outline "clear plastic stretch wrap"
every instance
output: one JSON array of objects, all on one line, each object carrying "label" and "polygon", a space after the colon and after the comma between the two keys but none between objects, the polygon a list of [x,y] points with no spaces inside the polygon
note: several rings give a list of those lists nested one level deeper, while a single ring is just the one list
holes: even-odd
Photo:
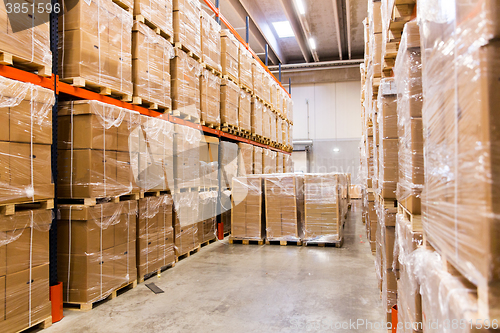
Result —
[{"label": "clear plastic stretch wrap", "polygon": [[197,230],[198,228],[198,242],[201,244],[213,239],[216,237],[216,224],[218,191],[204,191],[199,193],[199,219]]},{"label": "clear plastic stretch wrap", "polygon": [[380,1],[368,1],[368,6],[369,32],[370,36],[373,36],[374,34],[378,34],[382,33],[382,16],[381,9],[382,5]]},{"label": "clear plastic stretch wrap", "polygon": [[[420,290],[420,286],[414,273],[414,264],[412,258],[412,252],[423,246],[423,234],[420,226],[420,230],[411,230],[416,228],[402,214],[397,214],[396,219],[396,239],[394,249],[394,260],[397,260],[400,268],[397,288],[398,300],[398,324],[402,328],[397,332],[402,333],[412,333],[418,330],[418,323],[422,323],[422,310]],[[396,263],[393,263],[394,268]]]},{"label": "clear plastic stretch wrap", "polygon": [[253,82],[252,77],[252,71],[253,57],[249,50],[248,51],[243,44],[239,43],[239,83],[252,91],[254,90]]},{"label": "clear plastic stretch wrap", "polygon": [[196,187],[200,187],[200,144],[203,135],[201,131],[193,128],[181,125],[175,124],[174,149],[174,166],[175,188],[178,189]]},{"label": "clear plastic stretch wrap", "polygon": [[277,120],[278,116],[274,111],[270,111],[270,120],[271,118],[270,127],[270,138],[272,142],[277,142]]},{"label": "clear plastic stretch wrap", "polygon": [[262,217],[264,206],[263,187],[261,175],[248,175],[244,177],[237,177],[233,179],[232,193],[231,226],[231,236],[235,238],[263,240],[265,237],[265,224]]},{"label": "clear plastic stretch wrap", "polygon": [[201,11],[201,3],[197,0],[173,0],[173,19],[174,41],[176,43],[181,43],[183,47],[199,57],[201,57],[201,23],[200,19]]},{"label": "clear plastic stretch wrap", "polygon": [[220,220],[223,225],[224,233],[225,234],[230,233],[231,231],[231,191],[229,190],[224,190],[220,192],[221,219],[220,217]]},{"label": "clear plastic stretch wrap", "polygon": [[284,162],[284,173],[292,173],[294,172],[293,161],[291,155],[287,154],[283,154]]},{"label": "clear plastic stretch wrap", "polygon": [[424,182],[423,132],[422,121],[422,105],[423,101],[422,84],[422,69],[419,28],[415,21],[406,23],[403,33],[394,70],[397,81],[398,97],[398,105],[397,109],[399,140],[399,180],[397,194],[398,201],[413,214],[420,214],[420,198]]},{"label": "clear plastic stretch wrap", "polygon": [[252,127],[251,124],[251,106],[252,98],[250,93],[243,89],[240,89],[239,95],[238,106],[239,104],[238,111],[238,125],[241,129],[246,130],[250,132]]},{"label": "clear plastic stretch wrap", "polygon": [[203,68],[202,73],[200,78],[201,82],[201,99],[200,103],[201,111],[201,120],[205,122],[206,125],[210,124],[215,126],[219,126],[221,122],[220,104],[221,92],[221,81],[220,77],[215,75],[209,70]]},{"label": "clear plastic stretch wrap", "polygon": [[239,83],[239,47],[240,43],[229,30],[221,30],[221,55],[222,75],[228,75],[235,83]]},{"label": "clear plastic stretch wrap", "polygon": [[[461,277],[450,274],[445,268],[445,265],[440,255],[436,252],[421,248],[413,252],[409,257],[411,263],[412,273],[416,277],[416,281],[420,286],[422,313],[423,322],[419,329],[423,328],[423,332],[440,333],[454,333],[493,332],[492,326],[496,322],[489,320],[480,313],[480,305],[478,304],[477,291],[476,286],[471,286],[469,282]],[[487,324],[490,329],[485,328]]]},{"label": "clear plastic stretch wrap", "polygon": [[262,99],[264,94],[265,80],[265,71],[264,69],[259,62],[255,59],[252,60],[253,63],[252,68],[252,82],[255,96],[256,95]]},{"label": "clear plastic stretch wrap", "polygon": [[51,162],[52,122],[52,109],[54,102],[54,95],[53,91],[34,85],[5,78],[0,76],[0,199],[0,203],[19,202],[54,198],[54,185],[52,181]]},{"label": "clear plastic stretch wrap", "polygon": [[280,135],[281,139],[280,143],[281,143],[284,145],[288,145],[289,143],[289,126],[287,121],[286,120],[282,120],[281,125]]},{"label": "clear plastic stretch wrap", "polygon": [[272,112],[267,105],[264,105],[262,111],[262,125],[263,127],[262,132],[264,137],[269,139],[271,136],[271,114]]},{"label": "clear plastic stretch wrap", "polygon": [[277,84],[272,75],[273,74],[268,74],[269,76],[269,83],[270,95],[270,99],[269,103],[274,111],[276,109],[277,105],[277,95],[278,91]]},{"label": "clear plastic stretch wrap", "polygon": [[237,173],[238,177],[249,175],[253,174],[253,160],[254,152],[253,145],[248,144],[239,142],[238,145],[238,171]]},{"label": "clear plastic stretch wrap", "polygon": [[339,241],[341,238],[341,231],[343,218],[340,214],[340,204],[338,174],[306,174],[304,177],[304,241],[324,243],[325,242]]},{"label": "clear plastic stretch wrap", "polygon": [[253,96],[251,100],[251,124],[252,134],[263,136],[263,109],[264,105],[263,104],[257,97]]},{"label": "clear plastic stretch wrap", "polygon": [[110,0],[95,0],[91,1],[71,0],[63,0],[62,7],[64,12],[59,21],[59,76],[61,80],[70,80],[73,84],[94,86],[111,89],[111,92],[116,92],[127,95],[132,95],[133,90],[132,79],[132,32],[133,22],[132,15]]},{"label": "clear plastic stretch wrap", "polygon": [[264,101],[265,101],[273,107],[272,103],[273,99],[273,89],[274,87],[274,92],[275,94],[275,90],[274,86],[275,82],[274,80],[268,72],[264,72],[264,84],[263,88],[264,90],[263,97]]},{"label": "clear plastic stretch wrap", "polygon": [[[173,14],[172,16],[173,7],[172,0],[134,0],[133,9],[134,15],[138,21],[142,15],[143,23],[146,21],[150,24],[157,28],[161,29],[161,31],[171,37],[174,35],[173,26]],[[129,6],[130,9],[133,6]]]},{"label": "clear plastic stretch wrap", "polygon": [[291,123],[287,126],[289,126],[288,135],[289,135],[288,138],[288,145],[291,147],[293,147],[293,124]]},{"label": "clear plastic stretch wrap", "polygon": [[170,62],[175,56],[173,47],[169,42],[146,25],[135,20],[132,35],[132,64],[133,96],[138,104],[141,99],[149,103],[155,103],[164,108],[171,109],[170,87],[171,83],[170,68]]},{"label": "clear plastic stretch wrap", "polygon": [[283,107],[284,91],[280,88],[282,87],[277,86],[277,90],[275,109],[279,116],[283,114]]},{"label": "clear plastic stretch wrap", "polygon": [[272,174],[276,173],[277,165],[277,160],[276,162],[277,156],[277,152],[269,149],[263,148],[263,174]]},{"label": "clear plastic stretch wrap", "polygon": [[226,79],[222,79],[221,84],[220,107],[221,123],[236,126],[238,126],[238,114],[239,102],[240,90],[239,86],[230,80]]},{"label": "clear plastic stretch wrap", "polygon": [[137,225],[137,275],[139,279],[144,278],[145,275],[155,272],[162,268],[175,262],[174,247],[174,237],[172,225],[173,217],[173,200],[170,194],[157,196],[146,197],[138,201],[139,207]]},{"label": "clear plastic stretch wrap", "polygon": [[203,188],[210,188],[218,186],[218,161],[219,139],[216,137],[208,136],[204,136],[200,142],[200,186]]},{"label": "clear plastic stretch wrap", "polygon": [[279,152],[277,152],[277,164],[276,173],[280,174],[284,172],[283,157],[283,153]]},{"label": "clear plastic stretch wrap", "polygon": [[[17,65],[24,66],[28,69],[37,69],[39,75],[48,76],[52,75],[52,55],[50,47],[50,11],[43,10],[36,13],[36,17],[33,17],[34,10],[23,13],[24,9],[27,4],[31,9],[32,4],[26,1],[17,2],[18,6],[23,8],[23,11],[19,10],[17,13],[13,11],[15,2],[10,1],[0,2],[0,22],[2,22],[2,28],[0,31],[0,52],[5,52],[3,60],[12,63],[12,60],[16,61]],[[40,7],[43,3],[43,8],[51,2],[40,2]],[[9,59],[9,54],[15,59]]]},{"label": "clear plastic stretch wrap", "polygon": [[265,205],[266,240],[275,241],[275,240],[284,241],[301,241],[303,234],[303,190],[302,192],[304,176],[286,175],[268,175],[264,177]]},{"label": "clear plastic stretch wrap", "polygon": [[263,174],[263,148],[255,146],[253,146],[253,174]]},{"label": "clear plastic stretch wrap", "polygon": [[173,138],[174,128],[173,124],[158,118],[149,117],[111,105],[95,101],[59,102],[58,170],[59,178],[57,192],[61,198],[88,198],[117,196],[145,190],[168,190],[173,188]]},{"label": "clear plastic stretch wrap", "polygon": [[180,256],[189,252],[199,246],[198,225],[200,216],[199,214],[200,202],[199,192],[195,191],[191,192],[182,192],[174,194],[174,210],[175,222],[174,227],[175,239],[175,243],[174,247],[176,256]]},{"label": "clear plastic stretch wrap", "polygon": [[381,80],[377,102],[377,121],[374,125],[374,129],[378,129],[378,133],[374,133],[374,140],[379,142],[379,157],[377,165],[378,173],[378,178],[377,183],[380,194],[383,198],[396,199],[396,191],[398,180],[398,147],[397,124],[397,95],[396,83],[393,78],[385,78]]},{"label": "clear plastic stretch wrap", "polygon": [[500,294],[497,286],[500,278],[499,215],[499,179],[500,170],[499,135],[500,117],[496,116],[500,101],[499,58],[500,42],[496,38],[500,36],[499,1],[477,1],[419,2],[418,13],[422,45],[423,104],[422,115],[424,132],[425,184],[422,196],[423,224],[428,241],[459,271],[483,290],[488,290],[486,305],[498,308]]},{"label": "clear plastic stretch wrap", "polygon": [[99,204],[93,206],[77,205],[59,205],[57,233],[57,250],[58,256],[57,263],[58,277],[63,283],[63,302],[68,303],[92,303],[105,297],[115,290],[137,279],[136,256],[136,238],[137,200],[117,202],[111,202]]},{"label": "clear plastic stretch wrap", "polygon": [[49,233],[53,216],[52,210],[40,209],[42,210],[28,210],[17,212],[13,215],[1,215],[0,220],[0,296],[2,312],[0,326],[3,332],[17,332],[22,331],[45,319],[50,318],[51,312],[51,304],[49,300]]},{"label": "clear plastic stretch wrap", "polygon": [[220,73],[222,69],[221,64],[221,39],[220,35],[221,27],[213,17],[203,9],[201,12],[201,36],[202,58],[201,60],[204,64]]},{"label": "clear plastic stretch wrap", "polygon": [[238,144],[230,142],[225,141],[221,141],[220,144],[221,148],[220,149],[221,157],[220,155],[221,166],[220,164],[221,173],[221,177],[220,181],[221,185],[221,189],[231,189],[232,179],[237,176],[238,172]]},{"label": "clear plastic stretch wrap", "polygon": [[285,134],[282,127],[283,119],[279,116],[281,115],[277,115],[276,120],[276,125],[277,133],[276,142],[279,144],[283,144],[283,135]]},{"label": "clear plastic stretch wrap", "polygon": [[381,77],[382,73],[382,65],[383,60],[382,53],[382,34],[379,33],[374,35],[370,42],[371,42],[371,48],[373,51],[373,53],[371,53],[371,59],[372,65],[369,71],[370,74],[370,71],[374,78],[378,78]]},{"label": "clear plastic stretch wrap", "polygon": [[200,77],[202,74],[201,64],[193,58],[181,50],[175,48],[175,56],[171,62],[172,88],[171,96],[172,98],[172,108],[174,112],[174,116],[177,113],[191,116],[200,119]]}]

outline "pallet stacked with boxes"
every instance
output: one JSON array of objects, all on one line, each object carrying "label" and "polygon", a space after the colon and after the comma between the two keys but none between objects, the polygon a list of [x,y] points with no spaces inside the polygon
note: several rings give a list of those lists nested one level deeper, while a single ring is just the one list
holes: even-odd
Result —
[{"label": "pallet stacked with boxes", "polygon": [[347,214],[349,177],[344,174],[307,174],[303,175],[283,174],[264,174],[233,178],[232,223],[232,234],[229,242],[248,244],[254,241],[262,245],[265,239],[266,244],[295,245],[315,245],[320,246],[333,245],[340,247],[343,243],[343,228]]},{"label": "pallet stacked with boxes", "polygon": [[[387,281],[387,291],[391,284],[397,283],[398,332],[480,332],[496,328],[499,321],[497,251],[494,245],[497,235],[494,203],[495,199],[495,145],[498,140],[494,134],[495,122],[494,109],[498,87],[497,71],[498,5],[487,0],[467,3],[452,1],[445,6],[438,6],[434,1],[420,0],[417,7],[414,2],[382,1],[381,14],[388,32],[383,51],[386,64],[383,75],[393,75],[396,83],[397,103],[398,169],[396,231],[392,269],[398,272],[396,281]],[[385,250],[387,264],[390,265],[390,254]],[[455,14],[448,19],[441,19],[451,12]],[[384,79],[378,92],[380,101]],[[386,60],[395,58],[392,67]],[[385,238],[386,245],[393,241]]]},{"label": "pallet stacked with boxes", "polygon": [[53,218],[54,190],[51,174],[52,112],[54,101],[54,95],[52,91],[33,85],[0,77],[0,115],[2,127],[0,138],[1,155],[0,162],[0,185],[2,192],[0,199],[0,279],[1,283],[0,294],[1,307],[0,326],[3,331],[21,331],[41,323],[46,327],[51,325],[51,305],[49,299],[49,232]]}]

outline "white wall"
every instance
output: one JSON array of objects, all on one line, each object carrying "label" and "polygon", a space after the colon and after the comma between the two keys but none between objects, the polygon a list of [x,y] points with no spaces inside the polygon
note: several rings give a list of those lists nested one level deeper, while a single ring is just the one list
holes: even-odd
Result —
[{"label": "white wall", "polygon": [[[294,139],[353,139],[361,137],[361,108],[360,101],[361,85],[359,81],[350,81],[348,82],[322,83],[298,85],[292,86],[292,97],[294,104],[294,124],[293,135]],[[308,137],[308,127],[307,114],[309,106],[309,138]]]}]

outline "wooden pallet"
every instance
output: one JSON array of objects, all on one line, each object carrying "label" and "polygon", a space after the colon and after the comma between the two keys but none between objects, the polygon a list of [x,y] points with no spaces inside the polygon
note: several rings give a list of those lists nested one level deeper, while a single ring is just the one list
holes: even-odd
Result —
[{"label": "wooden pallet", "polygon": [[155,102],[148,101],[148,100],[138,96],[133,96],[132,100],[132,104],[141,106],[148,109],[153,110],[155,110],[159,112],[170,113],[171,111],[171,106],[169,105],[161,105]]},{"label": "wooden pallet", "polygon": [[24,328],[20,330],[15,331],[15,333],[19,333],[27,331],[31,331],[35,330],[37,331],[42,329],[46,329],[52,326],[52,316],[50,316],[42,320],[31,324],[31,326]]},{"label": "wooden pallet", "polygon": [[143,191],[139,193],[139,198],[137,199],[142,199],[148,197],[158,197],[162,195],[172,194],[170,190],[151,190],[149,191]]},{"label": "wooden pallet", "polygon": [[128,6],[129,5],[119,0],[112,0],[113,2],[126,11],[131,14],[133,14],[133,9]]},{"label": "wooden pallet", "polygon": [[291,245],[302,246],[302,241],[298,240],[299,241],[280,240],[272,240],[266,239],[265,244],[268,245],[279,245],[284,246]]},{"label": "wooden pallet", "polygon": [[33,72],[41,76],[48,77],[52,77],[52,68],[51,64],[36,63],[30,59],[22,57],[12,54],[8,52],[0,51],[0,65],[7,65],[16,68],[28,71]]},{"label": "wooden pallet", "polygon": [[189,251],[183,254],[176,256],[176,260],[175,261],[176,263],[179,262],[179,261],[189,257],[194,254],[199,252],[201,248],[199,244],[197,247],[192,250]]},{"label": "wooden pallet", "polygon": [[145,16],[138,14],[140,15],[135,15],[134,19],[146,25],[153,30],[156,34],[161,36],[167,40],[170,44],[174,44],[173,40],[173,36],[172,33],[168,33],[163,30],[155,24],[149,20],[144,17]]},{"label": "wooden pallet", "polygon": [[201,64],[203,68],[209,71],[213,74],[220,78],[222,78],[221,70],[219,69],[214,68],[213,66],[209,64],[204,61],[205,55],[202,55],[202,57]]},{"label": "wooden pallet", "polygon": [[234,83],[239,86],[239,81],[236,77],[231,74],[227,73],[229,74],[223,74],[222,78],[230,81]]},{"label": "wooden pallet", "polygon": [[252,245],[264,245],[265,240],[263,239],[246,239],[231,237],[230,235],[229,240],[229,244],[233,244]]},{"label": "wooden pallet", "polygon": [[401,202],[398,202],[398,205],[397,210],[398,214],[402,214],[409,221],[410,221],[412,231],[423,231],[423,228],[421,215],[413,214],[412,214],[405,208]]},{"label": "wooden pallet", "polygon": [[0,205],[0,215],[7,215],[5,216],[13,215],[17,212],[28,210],[41,209],[54,209],[54,199],[40,199],[42,200],[28,201],[24,201],[16,203],[8,203]]},{"label": "wooden pallet", "polygon": [[217,239],[214,235],[214,238],[211,239],[204,242],[200,244],[200,247],[204,247],[217,241]]},{"label": "wooden pallet", "polygon": [[344,242],[344,238],[342,237],[340,240],[336,241],[327,242],[309,241],[305,241],[303,242],[303,246],[308,246],[327,247],[333,247],[340,248],[342,247]]},{"label": "wooden pallet", "polygon": [[178,110],[174,110],[171,114],[176,117],[192,122],[196,124],[200,124],[200,118],[190,115]]},{"label": "wooden pallet", "polygon": [[141,283],[150,278],[156,276],[159,278],[161,277],[161,273],[170,268],[176,267],[175,266],[176,261],[173,262],[167,265],[161,267],[161,268],[149,273],[148,273],[143,276],[139,277],[138,282]]},{"label": "wooden pallet", "polygon": [[248,86],[244,84],[240,84],[240,89],[242,89],[246,91],[247,93],[251,94],[253,93],[253,89],[249,88]]},{"label": "wooden pallet", "polygon": [[119,196],[102,197],[86,198],[75,198],[59,199],[59,204],[69,204],[89,206],[94,206],[100,204],[112,202],[114,203],[118,203],[122,201],[137,200],[142,197],[140,193],[130,193],[132,194],[127,194]]},{"label": "wooden pallet", "polygon": [[229,231],[224,233],[224,237],[228,236],[232,233]]},{"label": "wooden pallet", "polygon": [[190,57],[198,61],[199,62],[201,62],[201,58],[199,54],[196,53],[191,50],[185,45],[180,42],[175,42],[174,44],[175,48],[176,48],[183,51]]},{"label": "wooden pallet", "polygon": [[389,29],[393,34],[396,38],[400,37],[403,30],[405,24],[413,18],[414,11],[415,7],[415,0],[397,0],[394,4],[392,11],[391,18],[389,25]]},{"label": "wooden pallet", "polygon": [[218,129],[216,130],[220,129],[220,124],[208,122],[204,120],[201,120],[200,123],[203,127],[204,126],[214,129]]},{"label": "wooden pallet", "polygon": [[71,77],[69,78],[61,78],[60,81],[65,82],[73,86],[83,88],[94,91],[97,91],[99,94],[114,97],[122,101],[127,102],[132,102],[132,95],[124,93],[115,89],[87,80],[81,77]]},{"label": "wooden pallet", "polygon": [[67,302],[63,304],[67,309],[72,310],[82,311],[84,312],[92,310],[94,306],[115,298],[118,296],[118,292],[127,289],[133,289],[137,287],[137,280],[127,283],[116,289],[98,301],[86,303],[72,302]]}]

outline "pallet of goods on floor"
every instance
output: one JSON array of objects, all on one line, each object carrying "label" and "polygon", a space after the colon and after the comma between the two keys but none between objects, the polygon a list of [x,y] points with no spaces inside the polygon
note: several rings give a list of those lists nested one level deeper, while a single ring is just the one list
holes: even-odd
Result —
[{"label": "pallet of goods on floor", "polygon": [[[388,315],[387,320],[404,327],[403,332],[435,332],[452,329],[438,324],[454,321],[468,324],[460,328],[462,332],[485,331],[499,320],[497,259],[494,209],[495,165],[493,150],[498,140],[488,134],[495,125],[493,113],[498,82],[495,78],[497,38],[496,4],[481,2],[464,5],[454,0],[447,8],[436,8],[433,1],[390,1],[370,2],[365,28],[365,62],[361,65],[363,142],[361,156],[365,221],[377,218],[379,222],[369,230],[375,230],[377,271],[380,283],[384,308]],[[450,21],[439,20],[450,8],[456,13]],[[398,322],[391,318],[392,309],[397,304]],[[372,196],[376,213],[371,210]],[[479,133],[473,128],[487,128]]]},{"label": "pallet of goods on floor", "polygon": [[256,174],[233,178],[231,221],[231,243],[258,244],[303,245],[313,245],[322,246],[331,245],[340,247],[343,243],[343,230],[348,209],[347,190],[350,179],[347,174],[307,174],[303,175],[285,174]]}]

